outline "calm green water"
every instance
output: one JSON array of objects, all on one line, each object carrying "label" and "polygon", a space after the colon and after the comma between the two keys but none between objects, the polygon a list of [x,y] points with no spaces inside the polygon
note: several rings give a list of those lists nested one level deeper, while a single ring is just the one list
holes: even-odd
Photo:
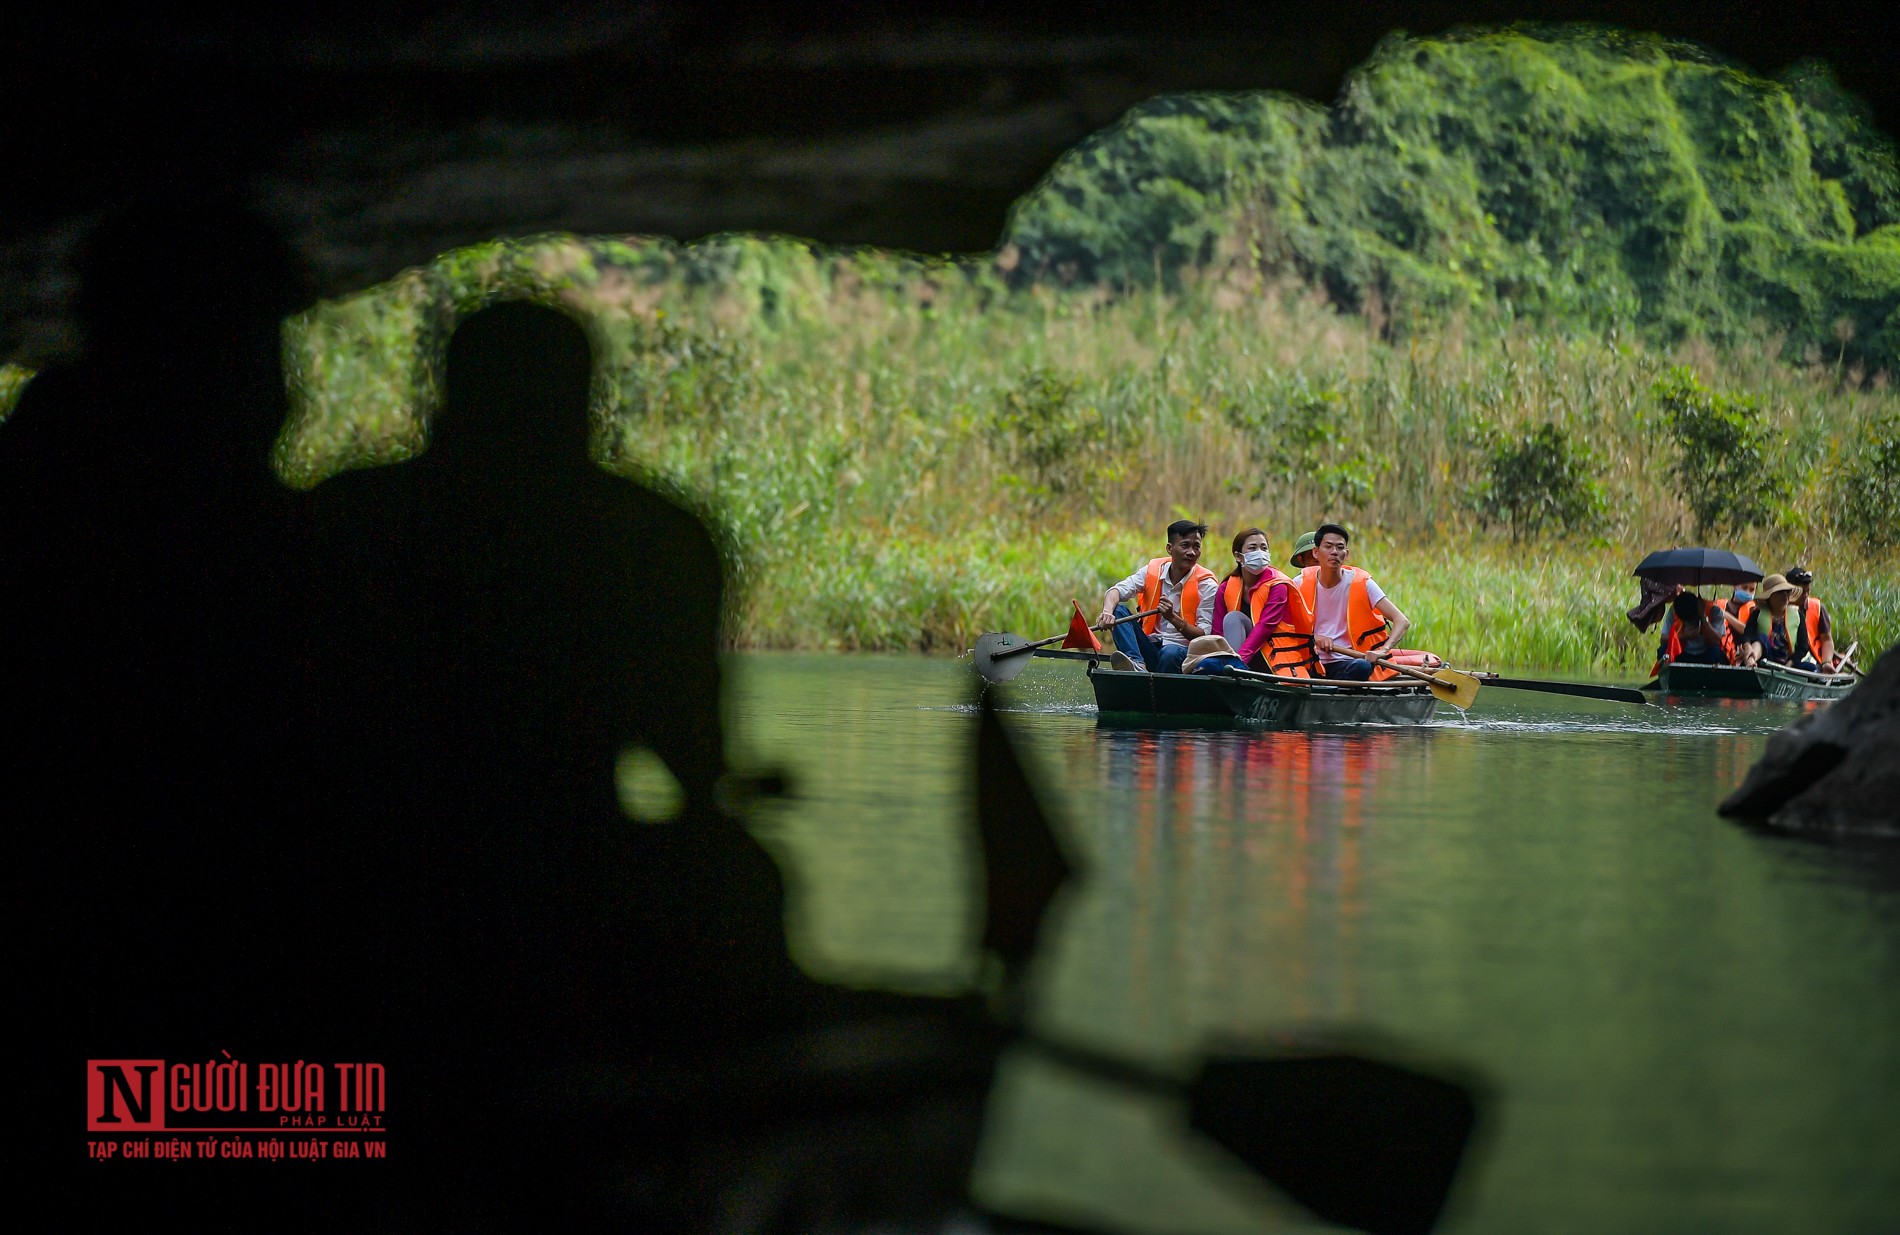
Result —
[{"label": "calm green water", "polygon": [[[1445,711],[1429,728],[1317,733],[1156,732],[1098,729],[1080,672],[1040,661],[1004,694],[1010,722],[1089,866],[1039,963],[1037,1017],[1046,1032],[1167,1066],[1208,1038],[1355,1025],[1482,1069],[1501,1093],[1487,1146],[1463,1180],[1445,1230],[1467,1232],[1891,1232],[1900,1229],[1900,880],[1893,850],[1826,847],[1743,830],[1711,810],[1791,712],[1754,705],[1642,710],[1489,689],[1467,719]],[[733,665],[740,749],[794,771],[803,797],[765,825],[794,873],[791,931],[800,961],[824,977],[918,988],[957,984],[969,970],[974,926],[965,825],[970,678],[967,664],[910,658],[749,656]],[[975,1187],[994,1207],[1132,1232],[1238,1232],[1299,1228],[1301,1213],[1182,1132],[1176,1110],[1025,1058],[1008,1061],[1000,1077]]]}]

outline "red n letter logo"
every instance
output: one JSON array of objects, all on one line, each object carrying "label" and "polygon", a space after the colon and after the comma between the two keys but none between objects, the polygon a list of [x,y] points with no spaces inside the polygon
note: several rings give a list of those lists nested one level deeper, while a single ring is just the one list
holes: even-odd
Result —
[{"label": "red n letter logo", "polygon": [[100,1132],[137,1132],[164,1129],[165,1114],[162,1085],[154,1085],[154,1076],[162,1072],[164,1065],[161,1060],[88,1060],[87,1129]]}]

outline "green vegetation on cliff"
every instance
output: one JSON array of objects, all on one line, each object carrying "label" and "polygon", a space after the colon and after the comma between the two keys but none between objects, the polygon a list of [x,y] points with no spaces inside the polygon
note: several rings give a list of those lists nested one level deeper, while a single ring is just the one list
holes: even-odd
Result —
[{"label": "green vegetation on cliff", "polygon": [[1532,319],[1547,329],[1641,329],[1665,345],[1693,336],[1724,344],[1779,332],[1791,357],[1892,369],[1900,358],[1900,169],[1893,144],[1822,66],[1804,63],[1779,82],[1759,79],[1684,45],[1591,28],[1388,38],[1328,108],[1270,93],[1173,96],[1152,101],[1069,152],[1013,211],[1007,236],[1018,277],[1121,287],[1168,283],[1222,261],[1246,260],[1268,275],[1288,271],[1387,329],[1416,333],[1454,313]]}]

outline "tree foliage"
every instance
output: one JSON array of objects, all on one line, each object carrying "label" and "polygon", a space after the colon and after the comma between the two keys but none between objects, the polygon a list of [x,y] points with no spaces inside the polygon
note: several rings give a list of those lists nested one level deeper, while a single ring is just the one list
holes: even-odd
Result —
[{"label": "tree foliage", "polygon": [[1707,390],[1689,369],[1678,366],[1652,388],[1677,454],[1670,470],[1682,487],[1682,496],[1695,516],[1697,533],[1759,525],[1768,520],[1776,487],[1766,450],[1769,434],[1758,398],[1733,396]]},{"label": "tree foliage", "polygon": [[1861,106],[1812,61],[1796,67],[1782,83],[1753,76],[1688,45],[1588,27],[1387,38],[1329,108],[1270,93],[1170,96],[1145,104],[1071,151],[1014,210],[1005,238],[1021,252],[1016,278],[1128,284],[1171,283],[1225,255],[1301,276],[1346,309],[1377,308],[1398,330],[1416,329],[1451,312],[1492,312],[1589,330],[1639,327],[1666,341],[1693,334],[1721,341],[1745,337],[1759,319],[1784,333],[1791,356],[1813,347],[1875,370],[1900,364],[1900,160]]},{"label": "tree foliage", "polygon": [[1473,498],[1481,521],[1506,523],[1515,542],[1550,528],[1570,532],[1588,530],[1600,519],[1606,501],[1590,455],[1556,423],[1548,421],[1532,431],[1514,436],[1498,435],[1488,453],[1486,475]]},{"label": "tree foliage", "polygon": [[1041,510],[1063,495],[1087,491],[1120,475],[1109,450],[1112,434],[1098,407],[1077,401],[1078,384],[1044,368],[1027,373],[1015,386],[1004,393],[990,419],[991,438],[1008,454],[1019,470],[1002,478],[1025,495],[1033,509]]},{"label": "tree foliage", "polygon": [[1391,459],[1352,439],[1343,394],[1337,389],[1310,384],[1304,375],[1296,375],[1277,396],[1264,402],[1236,401],[1224,407],[1225,418],[1247,441],[1257,471],[1252,479],[1234,478],[1228,488],[1256,500],[1265,496],[1270,482],[1285,490],[1307,492],[1317,498],[1322,511],[1360,510],[1373,499],[1378,478],[1392,467]]},{"label": "tree foliage", "polygon": [[1872,424],[1860,451],[1843,472],[1839,489],[1841,504],[1847,516],[1845,523],[1850,532],[1870,546],[1884,548],[1900,545],[1900,416],[1889,415]]}]

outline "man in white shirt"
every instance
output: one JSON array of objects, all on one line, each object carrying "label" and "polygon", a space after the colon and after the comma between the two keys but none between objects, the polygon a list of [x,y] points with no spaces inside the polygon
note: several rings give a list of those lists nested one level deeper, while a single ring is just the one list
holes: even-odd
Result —
[{"label": "man in white shirt", "polygon": [[1326,678],[1364,682],[1373,676],[1377,667],[1400,643],[1412,623],[1365,571],[1345,566],[1349,550],[1349,533],[1340,525],[1329,523],[1317,528],[1315,550],[1320,564],[1302,569],[1299,586],[1314,616],[1314,645]]},{"label": "man in white shirt", "polygon": [[[1190,640],[1209,633],[1219,584],[1211,571],[1199,564],[1206,525],[1185,519],[1172,523],[1167,530],[1167,556],[1155,558],[1105,592],[1099,623],[1152,608],[1160,611],[1138,623],[1125,623],[1112,629],[1116,643],[1132,660],[1154,672],[1181,673]],[[1137,607],[1131,610],[1125,602],[1138,597]]]}]

